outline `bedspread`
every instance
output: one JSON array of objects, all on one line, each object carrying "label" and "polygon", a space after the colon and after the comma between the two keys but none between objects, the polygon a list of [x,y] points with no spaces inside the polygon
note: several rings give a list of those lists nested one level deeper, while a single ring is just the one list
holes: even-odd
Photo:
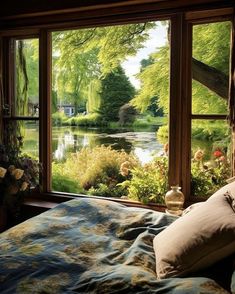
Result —
[{"label": "bedspread", "polygon": [[129,207],[110,201],[85,198],[80,198],[63,203],[44,213],[16,226],[1,234],[0,241],[0,293],[20,293],[24,294],[31,293],[112,293],[177,293],[181,294],[188,293],[228,293],[213,280],[202,277],[174,278],[162,280],[157,280],[155,272],[155,257],[152,242],[154,236],[176,219],[164,213],[156,212],[146,209]]}]

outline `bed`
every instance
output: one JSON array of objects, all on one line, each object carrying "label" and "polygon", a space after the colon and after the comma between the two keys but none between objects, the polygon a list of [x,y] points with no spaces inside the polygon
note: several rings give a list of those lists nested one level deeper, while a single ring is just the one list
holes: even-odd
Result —
[{"label": "bed", "polygon": [[0,294],[15,293],[57,293],[170,293],[174,294],[195,293],[230,293],[219,282],[205,274],[191,275],[181,278],[170,278],[158,280],[156,276],[156,266],[153,245],[153,238],[175,221],[176,217],[142,208],[127,207],[121,204],[106,200],[79,198],[60,204],[54,208],[22,223],[2,233],[0,239]]}]

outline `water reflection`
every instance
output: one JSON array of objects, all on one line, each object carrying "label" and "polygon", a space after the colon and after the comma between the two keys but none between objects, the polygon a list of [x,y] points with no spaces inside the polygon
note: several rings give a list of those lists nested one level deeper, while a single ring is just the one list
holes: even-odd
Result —
[{"label": "water reflection", "polygon": [[147,163],[153,158],[154,154],[156,154],[164,147],[161,143],[157,141],[156,136],[156,131],[143,132],[139,131],[125,131],[127,132],[117,130],[109,129],[105,130],[93,129],[82,130],[77,128],[53,128],[53,156],[54,160],[60,161],[66,159],[69,153],[76,152],[80,150],[84,147],[93,147],[102,145],[106,146],[110,146],[116,150],[123,150],[129,153],[132,152],[137,156],[142,163]]}]

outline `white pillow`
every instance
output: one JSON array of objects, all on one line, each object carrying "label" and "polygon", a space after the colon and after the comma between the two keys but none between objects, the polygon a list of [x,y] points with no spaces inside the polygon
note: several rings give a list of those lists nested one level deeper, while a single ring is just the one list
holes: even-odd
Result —
[{"label": "white pillow", "polygon": [[230,193],[215,195],[202,204],[183,216],[179,218],[156,236],[153,242],[156,259],[156,271],[158,279],[174,277],[180,277],[204,268],[235,252],[235,213],[231,205],[234,203],[235,199]]}]

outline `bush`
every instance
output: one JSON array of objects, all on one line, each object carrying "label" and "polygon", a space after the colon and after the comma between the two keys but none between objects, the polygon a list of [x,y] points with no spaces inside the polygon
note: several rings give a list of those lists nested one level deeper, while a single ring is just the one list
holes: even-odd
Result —
[{"label": "bush", "polygon": [[168,159],[165,157],[158,157],[151,162],[142,166],[138,166],[131,170],[131,175],[132,175],[131,179],[124,182],[121,185],[127,188],[128,194],[128,198],[146,203],[151,202],[164,203],[164,196],[167,191],[168,185]]},{"label": "bush", "polygon": [[[226,181],[230,176],[230,165],[226,157],[223,152],[219,148],[212,153],[213,159],[204,163],[203,158],[204,156],[202,151],[197,151],[194,156],[192,160],[191,169],[191,188],[193,196],[209,196],[221,187],[227,183]],[[198,157],[195,155],[201,152],[201,155]]]},{"label": "bush", "polygon": [[91,113],[93,114],[81,115],[77,116],[70,119],[70,125],[73,126],[84,126],[88,127],[101,126],[106,126],[107,124],[107,122],[103,120],[102,116],[101,115],[96,113]]},{"label": "bush", "polygon": [[63,122],[68,119],[66,115],[62,112],[56,112],[52,114],[52,125],[55,126],[59,126],[63,125]]},{"label": "bush", "polygon": [[[102,146],[98,146],[92,149],[90,148],[84,148],[79,152],[71,155],[67,160],[65,164],[67,170],[69,170],[70,177],[80,184],[82,188],[90,194],[94,192],[97,195],[103,196],[107,196],[111,197],[113,192],[117,196],[121,197],[123,192],[124,194],[124,189],[118,188],[116,192],[114,192],[117,184],[125,180],[127,178],[120,173],[120,168],[123,163],[128,162],[129,166],[133,167],[139,164],[136,158],[131,154],[127,154],[126,152],[113,150],[109,147]],[[105,185],[106,187],[102,186]]]},{"label": "bush", "polygon": [[56,191],[71,193],[83,193],[83,190],[77,181],[75,181],[73,177],[70,173],[70,172],[66,167],[66,162],[65,164],[61,164],[53,163],[52,168],[52,188],[55,192]]}]

